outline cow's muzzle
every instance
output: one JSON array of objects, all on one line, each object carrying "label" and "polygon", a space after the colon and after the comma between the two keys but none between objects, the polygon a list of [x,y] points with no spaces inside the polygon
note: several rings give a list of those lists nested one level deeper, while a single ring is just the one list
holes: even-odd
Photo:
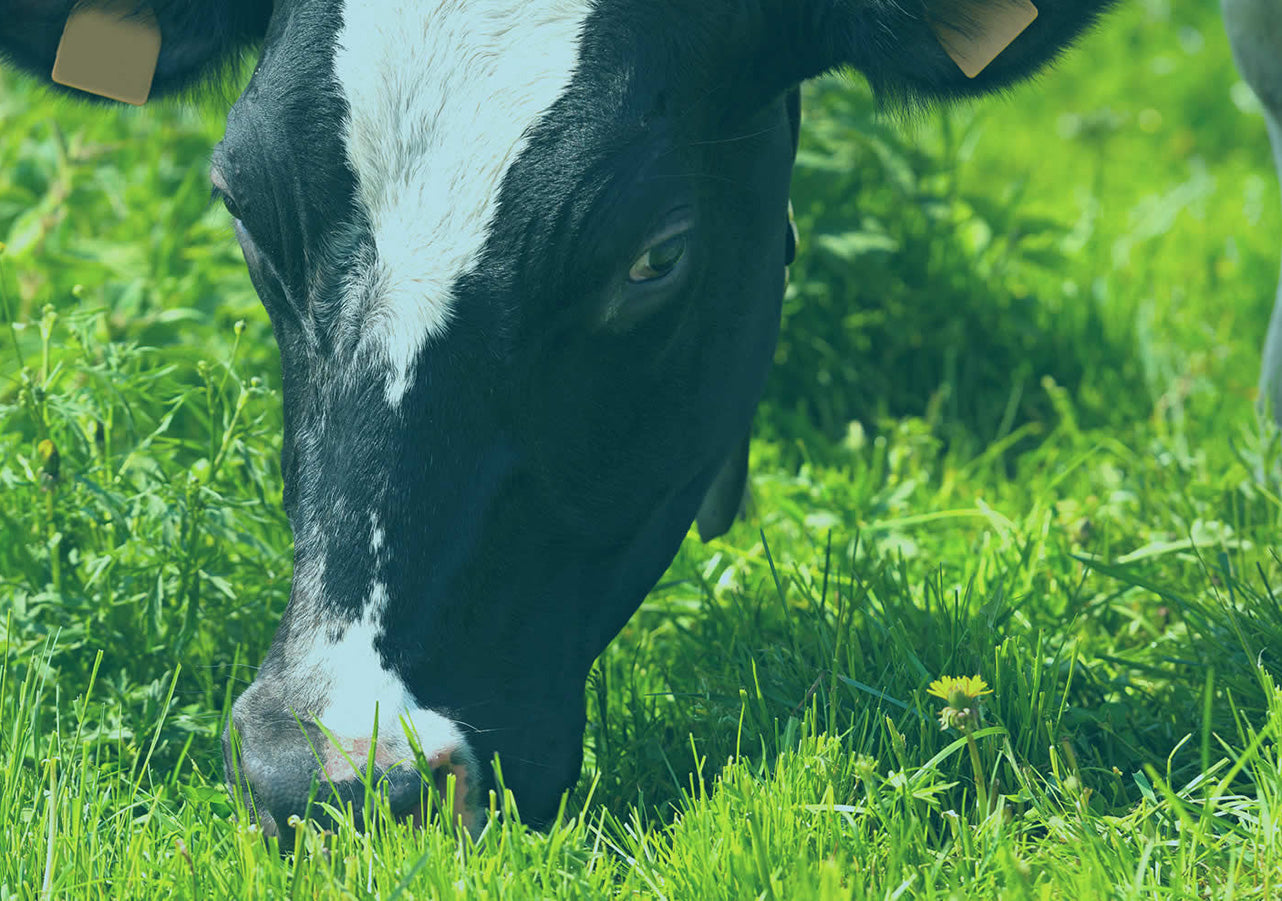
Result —
[{"label": "cow's muzzle", "polygon": [[300,822],[308,820],[325,830],[337,829],[340,818],[349,818],[356,830],[368,829],[374,817],[390,815],[394,820],[422,825],[434,810],[476,835],[485,819],[478,801],[476,762],[465,740],[453,729],[444,742],[439,732],[419,737],[412,717],[404,715],[375,734],[357,738],[335,734],[314,719],[291,711],[255,711],[240,699],[223,738],[227,783],[267,836],[277,836],[282,851],[292,851]]}]

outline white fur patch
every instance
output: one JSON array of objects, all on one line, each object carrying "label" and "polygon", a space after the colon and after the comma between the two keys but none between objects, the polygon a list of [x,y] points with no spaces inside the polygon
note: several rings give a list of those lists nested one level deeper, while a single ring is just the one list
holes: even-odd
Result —
[{"label": "white fur patch", "polygon": [[445,332],[452,310],[451,284],[474,266],[487,237],[502,178],[523,149],[523,137],[566,89],[576,64],[581,30],[593,0],[346,0],[333,71],[350,110],[345,134],[349,162],[357,178],[357,196],[371,222],[376,250],[351,277],[343,305],[347,324],[361,331],[361,345],[377,347],[389,367],[385,396],[395,408],[408,388],[415,361],[427,342]]},{"label": "white fur patch", "polygon": [[470,764],[471,756],[465,739],[455,723],[438,713],[417,706],[410,691],[396,674],[384,669],[376,644],[388,601],[386,586],[376,581],[361,618],[347,627],[339,639],[330,641],[320,630],[308,636],[305,655],[294,668],[314,705],[306,711],[320,723],[345,752],[367,745],[374,732],[376,711],[381,766],[410,758],[410,746],[404,731],[411,730],[427,758],[458,756]]}]

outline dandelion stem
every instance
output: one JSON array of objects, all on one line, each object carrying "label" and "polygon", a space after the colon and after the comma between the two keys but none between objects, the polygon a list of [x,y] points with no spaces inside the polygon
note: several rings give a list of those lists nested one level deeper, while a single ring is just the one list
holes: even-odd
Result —
[{"label": "dandelion stem", "polygon": [[980,758],[977,745],[968,727],[964,732],[973,772],[978,798],[978,803],[982,817],[986,818],[990,814],[987,780]]}]

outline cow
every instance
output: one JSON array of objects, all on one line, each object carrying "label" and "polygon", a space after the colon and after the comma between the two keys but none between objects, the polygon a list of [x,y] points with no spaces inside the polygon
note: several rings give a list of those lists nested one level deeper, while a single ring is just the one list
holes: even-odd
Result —
[{"label": "cow", "polygon": [[[661,576],[695,519],[705,539],[728,529],[744,489],[748,433],[775,346],[787,265],[796,246],[786,212],[800,119],[798,85],[831,70],[857,70],[889,106],[939,102],[998,90],[1036,72],[1101,15],[1113,0],[807,0],[153,0],[145,10],[128,3],[111,14],[155,35],[150,97],[196,88],[257,47],[257,64],[210,159],[212,189],[225,205],[280,349],[284,408],[283,499],[295,540],[291,599],[255,680],[234,703],[224,742],[227,778],[265,831],[290,844],[289,822],[315,799],[343,804],[362,798],[367,765],[396,818],[419,818],[433,789],[452,791],[460,820],[479,827],[497,761],[526,823],[547,822],[580,773],[588,670]],[[71,26],[72,0],[0,0],[0,55],[47,81]]]},{"label": "cow", "polygon": [[[1282,44],[1282,6],[1274,0],[1221,0],[1222,12],[1234,58],[1240,72],[1261,102],[1272,146],[1278,174],[1282,179],[1282,58],[1278,55]],[[1259,405],[1263,414],[1282,423],[1282,281],[1280,283],[1264,345],[1259,388]]]}]

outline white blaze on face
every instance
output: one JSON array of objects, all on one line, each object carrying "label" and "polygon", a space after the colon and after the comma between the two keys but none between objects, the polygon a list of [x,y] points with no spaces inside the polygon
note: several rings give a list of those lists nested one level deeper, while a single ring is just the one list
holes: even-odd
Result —
[{"label": "white blaze on face", "polygon": [[567,88],[577,60],[580,34],[593,0],[347,0],[337,40],[334,75],[351,111],[346,126],[347,156],[357,180],[356,195],[371,223],[376,250],[351,277],[343,309],[349,325],[362,330],[361,344],[377,347],[389,367],[386,398],[395,408],[408,387],[415,360],[427,342],[445,331],[451,314],[451,284],[474,265],[485,241],[503,177],[522,149],[524,136]]},{"label": "white blaze on face", "polygon": [[325,773],[336,781],[356,777],[354,768],[363,768],[377,720],[377,764],[382,767],[412,762],[412,749],[405,733],[409,731],[431,763],[445,765],[453,759],[467,766],[475,761],[458,726],[440,713],[419,707],[399,675],[385,668],[376,644],[389,599],[384,584],[375,582],[361,618],[348,626],[336,640],[314,633],[296,670],[307,689],[299,693],[313,695],[315,707],[308,711],[338,746],[325,749]]}]

